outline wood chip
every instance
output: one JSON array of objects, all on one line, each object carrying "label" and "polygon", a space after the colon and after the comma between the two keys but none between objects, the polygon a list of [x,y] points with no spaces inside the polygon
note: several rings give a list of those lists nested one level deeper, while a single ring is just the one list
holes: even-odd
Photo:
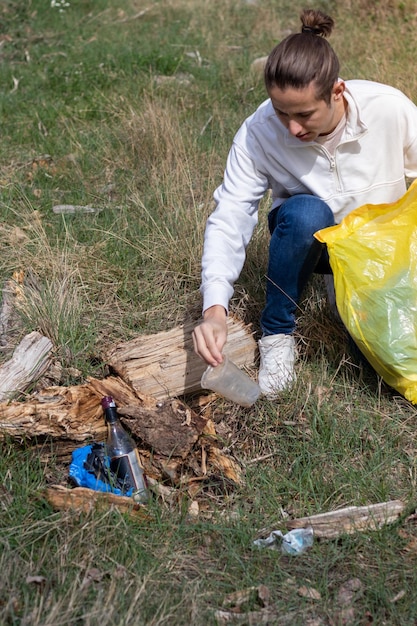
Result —
[{"label": "wood chip", "polygon": [[51,485],[41,492],[55,509],[62,510],[85,512],[86,513],[96,510],[103,511],[114,507],[122,511],[143,519],[150,519],[151,516],[144,506],[137,503],[131,498],[124,496],[119,496],[112,493],[106,493],[80,487],[70,489],[66,488],[61,485]]}]

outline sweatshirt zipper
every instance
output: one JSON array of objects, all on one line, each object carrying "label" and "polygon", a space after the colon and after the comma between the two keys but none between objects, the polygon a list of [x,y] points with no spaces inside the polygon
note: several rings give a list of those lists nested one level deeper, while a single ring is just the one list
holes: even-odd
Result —
[{"label": "sweatshirt zipper", "polygon": [[325,154],[329,161],[330,167],[330,172],[333,173],[336,180],[336,192],[340,193],[342,190],[341,183],[338,170],[337,167],[336,161],[336,157],[329,152],[324,146],[320,146],[321,149]]}]

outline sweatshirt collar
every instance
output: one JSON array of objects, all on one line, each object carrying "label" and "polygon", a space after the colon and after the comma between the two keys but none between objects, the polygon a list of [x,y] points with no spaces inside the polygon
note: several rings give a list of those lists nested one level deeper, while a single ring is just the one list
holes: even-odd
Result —
[{"label": "sweatshirt collar", "polygon": [[348,103],[347,118],[347,124],[345,134],[346,139],[357,139],[368,132],[368,127],[362,119],[361,116],[361,111],[358,103],[350,89],[347,83],[344,95],[345,98]]}]

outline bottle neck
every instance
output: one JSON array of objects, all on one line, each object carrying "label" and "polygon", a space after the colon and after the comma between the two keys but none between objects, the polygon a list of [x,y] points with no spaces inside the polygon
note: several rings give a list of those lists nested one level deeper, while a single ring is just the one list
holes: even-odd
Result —
[{"label": "bottle neck", "polygon": [[109,407],[105,409],[105,419],[108,424],[114,424],[118,422],[119,421],[119,417],[117,413],[116,408],[112,407]]}]

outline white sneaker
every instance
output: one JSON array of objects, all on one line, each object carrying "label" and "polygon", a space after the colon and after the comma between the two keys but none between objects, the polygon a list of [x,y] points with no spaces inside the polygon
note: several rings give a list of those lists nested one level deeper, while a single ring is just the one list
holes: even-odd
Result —
[{"label": "white sneaker", "polygon": [[260,367],[258,377],[258,383],[263,394],[270,396],[276,396],[281,391],[290,386],[295,380],[294,364],[296,355],[295,341],[293,335],[283,334],[265,336],[258,341],[260,356]]}]

